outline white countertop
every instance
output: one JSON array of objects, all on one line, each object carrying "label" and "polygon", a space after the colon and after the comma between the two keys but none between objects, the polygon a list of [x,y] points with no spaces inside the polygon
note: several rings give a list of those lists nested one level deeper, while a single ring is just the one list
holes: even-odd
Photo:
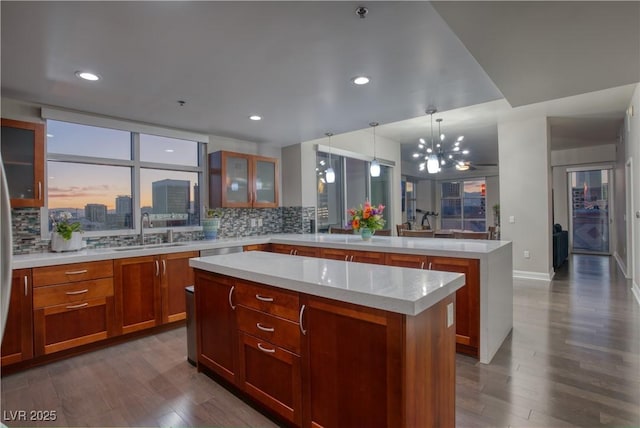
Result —
[{"label": "white countertop", "polygon": [[156,246],[85,249],[78,251],[61,253],[47,252],[14,256],[12,268],[16,269],[123,258],[220,248],[266,243],[279,243],[293,245],[350,249],[362,251],[369,251],[413,254],[436,255],[467,258],[481,258],[494,251],[507,245],[511,245],[511,241],[495,241],[434,238],[373,237],[371,241],[363,241],[359,235],[317,234],[276,234],[251,237],[193,241],[181,243],[168,244],[160,247]]},{"label": "white countertop", "polygon": [[416,315],[438,302],[464,285],[464,274],[348,262],[310,257],[292,256],[265,252],[253,251],[242,253],[195,258],[190,260],[190,266],[195,268],[317,296],[379,309],[410,315]]}]

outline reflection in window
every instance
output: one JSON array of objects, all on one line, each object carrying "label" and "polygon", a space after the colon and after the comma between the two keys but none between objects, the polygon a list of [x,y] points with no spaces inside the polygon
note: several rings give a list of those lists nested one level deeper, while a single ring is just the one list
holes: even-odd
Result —
[{"label": "reflection in window", "polygon": [[192,141],[164,137],[146,134],[140,134],[140,161],[147,162],[162,163],[175,165],[198,166],[198,146]]},{"label": "reflection in window", "polygon": [[449,182],[441,182],[441,229],[451,229],[475,231],[486,231],[486,204],[485,179],[476,180]]},{"label": "reflection in window", "polygon": [[47,132],[47,152],[49,153],[117,159],[123,160],[132,159],[131,140],[131,133],[126,131],[51,120],[47,120],[46,126]]}]

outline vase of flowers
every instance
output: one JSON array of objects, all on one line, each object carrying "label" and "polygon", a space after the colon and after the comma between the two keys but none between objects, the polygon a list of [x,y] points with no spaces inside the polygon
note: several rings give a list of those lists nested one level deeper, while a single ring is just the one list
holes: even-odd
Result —
[{"label": "vase of flowers", "polygon": [[55,252],[71,251],[75,251],[82,248],[82,234],[80,222],[73,222],[71,213],[67,212],[60,212],[57,217],[53,215],[50,216],[52,225],[51,240],[51,250]]},{"label": "vase of flowers", "polygon": [[355,233],[359,231],[362,239],[366,241],[371,239],[376,230],[379,230],[383,228],[385,224],[382,214],[385,207],[381,204],[376,207],[372,205],[369,201],[365,201],[364,205],[361,205],[357,208],[352,208],[347,211],[351,218],[351,226]]},{"label": "vase of flowers", "polygon": [[205,217],[202,221],[203,231],[205,239],[217,239],[218,231],[222,214],[222,209],[215,209],[209,208],[205,210]]}]

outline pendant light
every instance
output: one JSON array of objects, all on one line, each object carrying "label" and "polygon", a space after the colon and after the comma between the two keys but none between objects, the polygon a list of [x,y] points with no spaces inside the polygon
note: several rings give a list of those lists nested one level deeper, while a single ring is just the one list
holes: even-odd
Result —
[{"label": "pendant light", "polygon": [[376,143],[375,128],[380,124],[376,122],[371,122],[369,125],[374,128],[373,129],[374,154],[374,158],[371,162],[370,167],[370,173],[371,177],[379,177],[381,172],[381,168],[379,163],[376,157]]},{"label": "pendant light", "polygon": [[433,131],[433,114],[438,110],[434,108],[435,109],[430,109],[425,112],[430,115],[431,123],[431,150],[429,155],[427,158],[427,169],[428,173],[432,174],[440,172],[440,165],[437,154],[435,153]]},{"label": "pendant light", "polygon": [[325,174],[325,179],[327,183],[334,183],[335,181],[335,173],[332,167],[331,160],[331,137],[334,133],[329,132],[325,133],[329,140],[329,168],[326,169]]}]

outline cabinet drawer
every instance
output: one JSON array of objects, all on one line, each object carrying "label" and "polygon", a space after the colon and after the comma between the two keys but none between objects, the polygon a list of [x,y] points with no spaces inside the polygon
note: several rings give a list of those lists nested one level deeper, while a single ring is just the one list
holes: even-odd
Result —
[{"label": "cabinet drawer", "polygon": [[93,279],[102,278],[113,277],[113,264],[112,260],[104,260],[106,261],[91,262],[70,264],[38,268],[33,269],[33,286],[37,287],[56,284],[84,281]]},{"label": "cabinet drawer", "polygon": [[298,294],[273,287],[269,287],[261,286],[256,284],[238,280],[236,284],[236,304],[244,306],[274,315],[296,322],[298,321],[299,311],[299,301]]},{"label": "cabinet drawer", "polygon": [[253,336],[266,340],[273,344],[291,351],[300,355],[300,333],[299,324],[239,305],[237,308],[237,323],[238,329],[248,333]]},{"label": "cabinet drawer", "polygon": [[34,289],[33,298],[34,308],[42,308],[50,306],[81,302],[94,298],[113,296],[114,291],[112,278],[103,278],[100,279],[73,283],[40,287]]}]

